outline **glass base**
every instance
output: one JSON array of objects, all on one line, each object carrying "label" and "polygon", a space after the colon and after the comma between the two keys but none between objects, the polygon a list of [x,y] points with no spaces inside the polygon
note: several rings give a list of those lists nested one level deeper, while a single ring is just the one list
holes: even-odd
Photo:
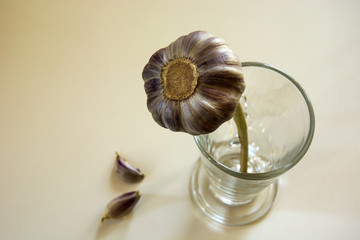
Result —
[{"label": "glass base", "polygon": [[213,194],[209,180],[200,158],[195,166],[191,176],[191,191],[193,199],[204,214],[214,221],[223,224],[237,226],[248,224],[257,220],[264,216],[271,208],[276,197],[278,185],[276,181],[261,191],[250,201],[248,201],[243,204],[230,205],[225,203]]}]

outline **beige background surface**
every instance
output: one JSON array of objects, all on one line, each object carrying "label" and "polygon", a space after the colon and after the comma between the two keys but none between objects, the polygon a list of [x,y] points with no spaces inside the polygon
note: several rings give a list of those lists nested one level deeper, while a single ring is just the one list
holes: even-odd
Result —
[{"label": "beige background surface", "polygon": [[[138,1],[102,1],[56,0],[11,1],[0,0],[0,240],[28,239],[221,239],[360,239],[360,158],[358,138],[360,133],[359,82],[360,52],[360,1],[316,1],[312,0],[294,1],[279,0],[233,1],[226,0]],[[198,156],[194,141],[190,135],[171,132],[158,126],[152,119],[146,108],[141,72],[152,53],[184,34],[202,29],[224,38],[243,61],[260,61],[279,67],[297,79],[308,93],[313,103],[316,115],[316,131],[312,146],[303,160],[280,179],[280,191],[272,211],[262,220],[248,226],[236,228],[222,227],[208,223],[191,202],[189,194],[189,176]],[[98,227],[106,203],[118,194],[138,188],[142,193],[142,198],[132,214],[121,221],[109,221]],[[124,184],[117,179],[113,172],[115,150],[146,172],[146,179],[139,184]]]}]

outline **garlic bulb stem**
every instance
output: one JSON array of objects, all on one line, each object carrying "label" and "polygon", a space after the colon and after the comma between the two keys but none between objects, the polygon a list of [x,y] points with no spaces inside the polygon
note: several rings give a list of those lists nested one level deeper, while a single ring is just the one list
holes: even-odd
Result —
[{"label": "garlic bulb stem", "polygon": [[241,146],[240,159],[240,172],[244,172],[245,173],[247,172],[248,164],[248,130],[245,115],[242,108],[241,103],[239,103],[236,108],[235,115],[234,113],[233,118],[236,124],[238,132],[238,136],[240,141]]}]

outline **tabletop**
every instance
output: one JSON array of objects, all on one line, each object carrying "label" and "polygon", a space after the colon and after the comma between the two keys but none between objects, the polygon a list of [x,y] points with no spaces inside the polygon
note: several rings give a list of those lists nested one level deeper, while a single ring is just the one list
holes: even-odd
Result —
[{"label": "tabletop", "polygon": [[[360,1],[340,0],[273,1],[189,0],[176,1],[154,0],[89,1],[81,0],[46,1],[42,0],[14,1],[0,0],[0,230],[0,239],[8,240],[27,239],[125,239],[360,239],[360,175],[356,170],[360,168],[358,138],[360,133],[359,82],[360,57]],[[279,193],[269,214],[257,222],[242,227],[228,227],[212,223],[200,212],[191,199],[189,189],[190,175],[200,154],[191,135],[173,132],[156,125],[146,107],[146,96],[141,75],[144,66],[155,51],[166,46],[179,37],[196,30],[204,30],[225,39],[242,61],[256,61],[270,64],[287,72],[303,86],[312,101],[316,118],[315,136],[308,152],[298,164],[279,179]],[[120,194],[132,190],[140,190],[141,199],[130,214],[122,219],[99,222],[109,201]],[[147,174],[142,182],[132,184],[121,181],[114,172],[115,151]]]}]

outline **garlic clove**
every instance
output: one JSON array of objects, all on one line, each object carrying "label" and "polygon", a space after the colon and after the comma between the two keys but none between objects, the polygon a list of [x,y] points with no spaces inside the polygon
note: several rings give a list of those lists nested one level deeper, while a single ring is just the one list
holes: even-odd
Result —
[{"label": "garlic clove", "polygon": [[135,206],[139,200],[141,195],[139,191],[132,191],[123,194],[115,198],[107,204],[106,210],[102,218],[100,223],[107,219],[116,219],[121,218],[128,214]]},{"label": "garlic clove", "polygon": [[116,154],[116,172],[124,181],[128,182],[133,183],[141,181],[144,177],[144,175],[140,170],[139,168],[135,168],[128,163],[125,159],[121,158],[119,154],[117,152]]}]

